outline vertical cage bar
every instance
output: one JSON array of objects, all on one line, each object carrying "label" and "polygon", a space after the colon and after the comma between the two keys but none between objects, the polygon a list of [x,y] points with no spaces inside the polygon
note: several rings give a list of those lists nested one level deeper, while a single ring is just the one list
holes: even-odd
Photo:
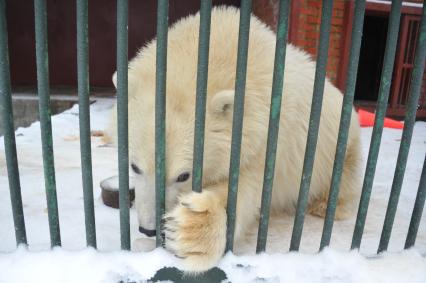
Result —
[{"label": "vertical cage bar", "polygon": [[378,157],[383,129],[383,124],[388,102],[393,70],[395,54],[398,40],[399,27],[401,12],[402,0],[392,1],[388,30],[381,79],[375,115],[375,121],[370,144],[369,153],[364,178],[360,202],[351,245],[351,249],[359,248],[361,243],[362,236],[364,228],[374,179],[376,166]]},{"label": "vertical cage bar", "polygon": [[319,128],[322,103],[326,73],[326,68],[328,56],[329,37],[331,24],[333,1],[331,0],[324,0],[322,3],[322,10],[317,60],[314,86],[309,124],[308,134],[305,153],[302,175],[294,223],[290,246],[290,251],[296,251],[299,249],[303,227],[306,207],[307,206],[308,196],[314,161]]},{"label": "vertical cage bar", "polygon": [[128,0],[117,0],[117,110],[118,154],[119,184],[119,197],[120,219],[121,249],[126,250],[130,250],[130,243],[129,196],[129,162],[128,139]]},{"label": "vertical cage bar", "polygon": [[425,157],[421,177],[414,206],[410,223],[409,227],[404,248],[407,249],[414,246],[416,239],[419,226],[426,198],[426,155]]},{"label": "vertical cage bar", "polygon": [[426,5],[423,5],[423,11],[416,51],[410,86],[409,96],[406,108],[406,114],[404,122],[404,127],[398,155],[396,167],[386,213],[378,249],[378,253],[387,250],[397,207],[404,176],[414,125],[416,116],[416,112],[420,94],[425,63],[426,53]]},{"label": "vertical cage bar", "polygon": [[240,160],[242,133],[244,108],[245,89],[246,81],[247,61],[251,10],[252,4],[252,0],[242,0],[240,10],[239,34],[238,43],[238,47],[235,88],[235,92],[233,113],[232,137],[231,146],[231,154],[229,174],[228,200],[227,205],[227,226],[226,237],[227,241],[226,246],[226,251],[233,251],[233,243],[235,227],[236,211],[239,173],[240,169]]},{"label": "vertical cage bar", "polygon": [[6,5],[5,0],[0,0],[0,110],[4,127],[4,141],[6,161],[7,170],[14,224],[16,241],[17,245],[23,244],[27,244],[26,232],[22,202],[20,182],[17,155],[13,120],[13,111],[11,95],[11,89],[9,67],[8,38],[6,12]]},{"label": "vertical cage bar", "polygon": [[48,65],[47,27],[47,21],[46,0],[34,0],[35,18],[35,29],[36,51],[37,75],[37,80],[39,100],[39,114],[41,130],[42,149],[47,203],[48,214],[51,244],[52,247],[61,245],[57,198],[53,150],[52,130],[51,125],[50,100]]},{"label": "vertical cage bar", "polygon": [[205,126],[206,96],[207,92],[208,70],[209,52],[210,34],[211,16],[212,0],[201,0],[200,15],[199,42],[198,51],[197,79],[196,94],[195,126],[194,131],[194,153],[193,168],[192,191],[201,192],[202,188],[203,155],[204,148]]},{"label": "vertical cage bar", "polygon": [[156,195],[156,242],[157,246],[161,246],[164,240],[161,232],[162,218],[165,212],[165,186],[166,172],[165,163],[166,143],[165,139],[166,99],[166,83],[167,61],[167,46],[168,24],[168,14],[169,4],[168,0],[159,0],[157,8],[157,28],[156,73],[156,87],[155,110],[155,165],[156,173],[155,177]]},{"label": "vertical cage bar", "polygon": [[352,38],[347,78],[344,97],[342,103],[342,107],[337,144],[329,194],[326,215],[320,245],[320,250],[329,245],[333,226],[337,201],[345,156],[349,129],[350,125],[355,89],[361,43],[363,28],[365,9],[365,0],[357,0],[355,3],[355,7],[351,40]]},{"label": "vertical cage bar", "polygon": [[82,176],[84,200],[85,225],[86,231],[86,241],[87,245],[96,248],[96,236],[94,210],[93,189],[92,167],[91,148],[90,122],[89,85],[88,45],[88,0],[77,0],[76,4],[77,16],[76,14],[77,24],[77,48],[78,84],[79,106],[79,116],[81,159]]},{"label": "vertical cage bar", "polygon": [[279,5],[279,12],[277,28],[275,54],[273,80],[271,95],[271,100],[269,122],[268,134],[265,165],[260,215],[256,252],[258,253],[265,250],[266,244],[269,220],[272,191],[275,168],[277,146],[277,142],[279,130],[281,106],[283,91],[286,48],[287,43],[289,6],[290,0],[280,0]]}]

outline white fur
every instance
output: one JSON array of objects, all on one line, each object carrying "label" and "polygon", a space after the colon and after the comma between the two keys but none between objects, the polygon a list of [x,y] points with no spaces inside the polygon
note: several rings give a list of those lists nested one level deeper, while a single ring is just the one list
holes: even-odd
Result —
[{"label": "white fur", "polygon": [[[168,35],[166,126],[166,204],[167,214],[166,231],[166,246],[179,256],[183,257],[186,268],[191,271],[202,271],[212,267],[223,254],[225,244],[226,212],[233,106],[233,92],[235,80],[239,18],[239,10],[232,8],[219,7],[212,10],[207,100],[203,184],[203,194],[191,193],[191,179],[183,183],[176,183],[177,176],[184,172],[192,172],[197,55],[198,49],[199,14],[182,19],[170,28]],[[250,33],[243,133],[237,209],[236,242],[243,236],[249,225],[253,224],[258,216],[263,178],[275,45],[275,34],[256,18],[252,16]],[[299,189],[306,142],[315,71],[315,64],[307,54],[291,45],[287,46],[284,86],[272,203],[272,212],[294,211]],[[136,203],[140,224],[148,229],[154,228],[155,148],[155,76],[156,41],[154,40],[141,49],[129,65],[129,137],[130,159],[144,172],[136,183]],[[309,212],[324,217],[333,164],[343,94],[326,79],[324,96],[316,155],[309,196]],[[338,219],[348,217],[355,206],[359,185],[360,144],[357,117],[353,111],[336,215]]]}]

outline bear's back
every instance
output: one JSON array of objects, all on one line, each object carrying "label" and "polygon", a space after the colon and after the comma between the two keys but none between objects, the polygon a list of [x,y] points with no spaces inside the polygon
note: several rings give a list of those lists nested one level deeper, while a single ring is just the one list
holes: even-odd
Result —
[{"label": "bear's back", "polygon": [[[239,24],[240,17],[238,9],[230,7],[213,7],[211,18],[211,26],[209,56],[208,83],[208,93],[212,94],[225,89],[233,89],[235,85],[235,78],[238,46]],[[199,24],[200,17],[198,13],[180,20],[169,28],[168,37],[167,60],[167,94],[172,96],[177,92],[191,100],[195,98],[198,56]],[[249,47],[247,69],[247,90],[256,91],[260,85],[262,93],[266,85],[271,86],[272,82],[273,64],[275,49],[275,34],[264,24],[252,16],[250,26]],[[132,75],[136,76],[142,87],[149,87],[155,90],[155,75],[156,41],[155,39],[140,50],[138,54],[130,63]],[[295,48],[289,47],[287,53],[291,52]]]}]

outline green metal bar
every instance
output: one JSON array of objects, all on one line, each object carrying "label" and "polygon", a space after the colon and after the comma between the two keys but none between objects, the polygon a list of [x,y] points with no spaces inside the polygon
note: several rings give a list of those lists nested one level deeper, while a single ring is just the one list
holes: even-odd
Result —
[{"label": "green metal bar", "polygon": [[378,253],[382,252],[387,250],[388,245],[396,212],[405,171],[415,121],[418,102],[419,100],[425,63],[426,53],[426,5],[423,5],[423,11],[422,18],[417,45],[410,85],[410,89],[408,101],[406,108],[406,113],[403,132],[393,181],[391,191],[380,241],[378,249]]},{"label": "green metal bar", "polygon": [[86,241],[87,245],[96,248],[96,237],[93,194],[92,162],[91,153],[90,117],[89,90],[89,76],[88,53],[88,0],[77,0],[76,4],[77,16],[77,55],[78,77],[79,111],[80,139],[80,145],[82,176],[84,200],[85,223],[86,231]]},{"label": "green metal bar", "polygon": [[345,94],[343,99],[339,130],[332,176],[327,208],[320,246],[320,250],[329,245],[333,226],[337,201],[345,156],[347,144],[348,134],[350,124],[355,90],[356,81],[363,28],[365,9],[365,0],[358,0],[355,4],[355,9],[351,39],[352,37],[348,72],[345,90]]},{"label": "green metal bar", "polygon": [[51,245],[52,247],[61,245],[57,198],[56,187],[54,163],[53,147],[51,121],[50,104],[48,64],[47,29],[47,21],[46,0],[34,0],[35,16],[35,28],[36,50],[37,72],[37,78],[39,101],[39,114],[41,130],[42,148],[44,171],[46,193]]},{"label": "green metal bar", "polygon": [[407,249],[414,246],[418,230],[422,216],[422,214],[426,198],[426,155],[425,157],[421,177],[415,203],[413,210],[409,228],[404,248]]},{"label": "green metal bar", "polygon": [[166,175],[165,160],[166,146],[165,135],[166,103],[166,82],[167,60],[167,46],[168,24],[168,14],[169,4],[168,0],[159,0],[157,8],[157,28],[156,73],[156,88],[155,111],[155,163],[156,173],[155,177],[156,195],[156,242],[157,246],[162,246],[164,241],[161,231],[162,222],[162,218],[165,212],[165,183]]},{"label": "green metal bar", "polygon": [[290,246],[290,251],[296,251],[299,249],[303,227],[306,207],[307,206],[308,196],[314,161],[319,127],[326,72],[326,68],[328,55],[329,38],[331,23],[333,0],[325,0],[323,1],[319,42],[314,86],[309,124],[308,134],[301,181],[293,229]]},{"label": "green metal bar", "polygon": [[200,16],[199,41],[198,52],[197,80],[196,95],[195,125],[194,132],[194,151],[193,168],[192,191],[201,192],[202,188],[203,155],[204,148],[205,128],[206,95],[207,93],[208,67],[210,34],[211,16],[212,0],[205,0],[201,1]]},{"label": "green metal bar", "polygon": [[290,0],[280,0],[278,21],[276,39],[273,79],[270,110],[268,134],[264,175],[262,195],[259,226],[256,251],[257,253],[265,251],[270,213],[270,208],[275,168],[277,146],[277,142],[279,130],[280,116],[283,87],[285,63],[285,59],[287,42],[288,24],[289,6]]},{"label": "green metal bar", "polygon": [[13,110],[11,96],[11,89],[9,67],[8,40],[6,10],[5,0],[0,0],[0,110],[4,127],[4,140],[6,161],[10,193],[15,230],[16,241],[17,245],[23,244],[27,244],[26,232],[22,202],[20,181],[16,148],[13,119]]},{"label": "green metal bar", "polygon": [[351,245],[351,249],[356,249],[360,247],[361,241],[366,219],[375,173],[376,165],[380,147],[384,119],[387,109],[393,69],[398,37],[401,12],[402,0],[392,1],[391,11],[388,28],[386,47],[384,57],[378,101],[377,101],[375,121],[371,139],[369,153],[364,178],[360,203],[358,209],[358,213]]},{"label": "green metal bar", "polygon": [[126,250],[130,250],[130,237],[129,194],[129,162],[128,139],[128,0],[117,0],[117,110],[118,154],[119,184],[119,196],[120,218],[121,249]]},{"label": "green metal bar", "polygon": [[226,251],[232,251],[235,227],[237,199],[239,173],[240,169],[240,161],[241,145],[243,121],[245,89],[246,81],[247,62],[250,22],[250,17],[252,4],[252,0],[242,0],[240,10],[239,34],[238,43],[237,66],[236,73],[235,92],[233,114],[232,136],[231,147],[231,156],[229,174],[228,201],[227,204],[227,227],[226,236],[227,240],[226,247]]}]

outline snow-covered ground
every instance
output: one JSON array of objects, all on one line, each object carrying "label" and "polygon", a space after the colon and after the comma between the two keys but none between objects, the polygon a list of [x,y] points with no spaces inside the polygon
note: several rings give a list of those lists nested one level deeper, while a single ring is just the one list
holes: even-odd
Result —
[{"label": "snow-covered ground", "polygon": [[[44,282],[67,282],[57,279],[67,273],[69,282],[83,281],[92,282],[118,282],[123,274],[129,274],[137,282],[151,277],[158,268],[165,265],[179,265],[179,261],[162,250],[156,250],[150,253],[136,253],[116,252],[120,249],[119,216],[118,210],[107,207],[101,202],[99,184],[101,180],[117,174],[117,155],[114,148],[104,146],[100,137],[92,137],[93,170],[97,240],[99,252],[85,249],[85,236],[78,133],[78,106],[52,117],[53,136],[60,224],[63,249],[48,252],[50,245],[41,153],[40,130],[38,121],[27,128],[21,128],[16,131],[16,138],[26,227],[29,247],[27,251],[23,249],[16,250],[12,213],[4,157],[3,138],[0,136],[0,192],[3,196],[0,201],[0,282],[25,282],[43,278]],[[426,253],[426,210],[419,228],[415,249],[407,252],[387,255],[379,259],[366,259],[356,252],[348,252],[356,218],[335,222],[330,249],[318,255],[310,255],[318,250],[323,223],[322,219],[307,215],[301,245],[302,254],[275,254],[288,252],[294,216],[288,215],[274,216],[271,221],[267,247],[267,252],[272,254],[255,257],[246,254],[254,254],[257,231],[254,226],[246,240],[237,245],[236,254],[244,256],[227,255],[220,265],[232,282],[262,282],[261,277],[271,282],[402,282],[426,282],[426,258],[419,256]],[[393,176],[402,130],[385,129],[361,249],[362,255],[372,255],[376,253]],[[400,252],[403,248],[426,151],[426,122],[417,122],[415,128],[403,186],[389,248],[389,252]],[[113,100],[101,99],[91,106],[91,130],[105,130]],[[135,211],[131,209],[131,241],[140,238]],[[372,128],[362,128],[364,160],[367,155]]]},{"label": "snow-covered ground", "polygon": [[[237,283],[244,282],[261,283],[298,282],[315,283],[325,282],[340,283],[356,282],[363,283],[407,283],[424,283],[426,279],[426,259],[413,250],[406,251],[399,254],[388,254],[380,259],[366,259],[356,252],[338,252],[327,249],[320,254],[310,255],[294,253],[253,256],[236,256],[228,253],[218,266],[226,273],[227,282]],[[179,261],[161,249],[157,249],[148,253],[111,252],[107,253],[97,252],[91,249],[77,252],[70,252],[62,249],[46,252],[36,252],[30,253],[21,249],[9,255],[0,255],[0,282],[17,282],[70,283],[95,282],[108,283],[129,282],[142,283],[153,277],[156,271],[164,266],[179,266]],[[191,282],[204,283],[203,279]]]}]

